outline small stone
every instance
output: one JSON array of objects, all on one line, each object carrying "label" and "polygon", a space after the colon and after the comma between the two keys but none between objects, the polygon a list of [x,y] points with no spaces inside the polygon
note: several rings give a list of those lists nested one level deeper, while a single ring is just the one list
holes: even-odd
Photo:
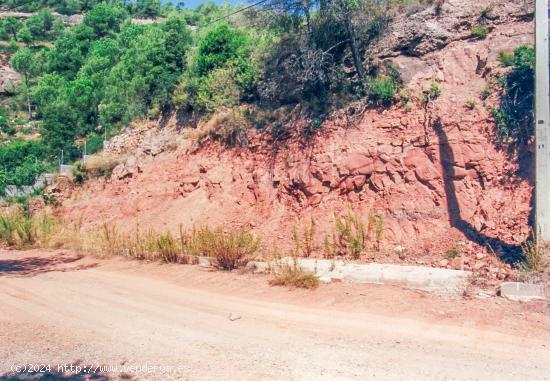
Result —
[{"label": "small stone", "polygon": [[476,262],[473,267],[474,270],[479,270],[485,266],[485,263],[483,262],[476,261]]},{"label": "small stone", "polygon": [[309,204],[313,206],[314,205],[318,205],[322,200],[322,195],[318,193],[310,197],[309,202]]},{"label": "small stone", "polygon": [[406,250],[406,248],[405,247],[401,245],[396,245],[398,246],[395,246],[393,250],[396,254],[400,254],[405,252]]},{"label": "small stone", "polygon": [[476,259],[479,260],[481,260],[485,258],[486,256],[487,258],[487,254],[483,253],[477,253],[476,255]]},{"label": "small stone", "polygon": [[439,262],[439,266],[444,267],[446,267],[449,263],[450,262],[446,259],[444,259]]}]

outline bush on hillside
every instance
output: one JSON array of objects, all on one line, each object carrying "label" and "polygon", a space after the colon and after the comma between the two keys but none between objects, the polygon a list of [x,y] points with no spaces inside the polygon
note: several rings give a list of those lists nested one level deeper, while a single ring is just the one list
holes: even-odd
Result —
[{"label": "bush on hillside", "polygon": [[0,195],[4,194],[6,185],[33,185],[37,176],[50,168],[46,161],[46,147],[38,141],[32,141],[14,140],[0,146]]},{"label": "bush on hillside", "polygon": [[505,77],[501,80],[502,88],[502,93],[500,102],[498,107],[492,110],[493,115],[495,119],[497,129],[498,139],[504,141],[526,142],[533,135],[533,113],[534,91],[535,53],[533,48],[525,46],[521,46],[514,50],[512,67],[512,71]]}]

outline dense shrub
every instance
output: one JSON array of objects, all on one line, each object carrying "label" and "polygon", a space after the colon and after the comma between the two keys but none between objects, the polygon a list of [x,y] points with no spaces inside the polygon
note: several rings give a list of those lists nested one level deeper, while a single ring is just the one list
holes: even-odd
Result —
[{"label": "dense shrub", "polygon": [[510,140],[518,142],[525,142],[532,136],[533,130],[533,113],[534,91],[535,52],[533,48],[525,46],[521,46],[514,50],[512,67],[512,71],[505,77],[501,80],[502,88],[502,96],[498,107],[492,110],[496,123],[498,138],[501,140]]},{"label": "dense shrub", "polygon": [[398,90],[398,85],[394,79],[388,76],[379,76],[370,81],[369,86],[369,100],[375,103],[380,104],[386,105],[390,104],[394,101],[396,93]]},{"label": "dense shrub", "polygon": [[259,248],[260,240],[253,235],[249,230],[242,228],[238,231],[224,232],[220,229],[212,229],[207,227],[203,227],[193,231],[183,238],[185,242],[184,245],[186,252],[190,255],[201,255],[215,258],[219,267],[225,270],[231,270],[236,268],[250,260],[252,255],[256,253]]},{"label": "dense shrub", "polygon": [[144,233],[137,231],[133,234],[126,234],[119,232],[115,225],[104,224],[100,232],[94,232],[94,236],[99,237],[99,241],[94,243],[93,250],[103,255],[123,255],[138,259],[159,260],[167,262],[187,263],[191,262],[199,256],[205,256],[215,259],[218,267],[224,270],[232,270],[246,263],[259,249],[259,240],[248,230],[243,228],[235,231],[225,232],[220,229],[213,229],[205,226],[188,232],[181,228],[178,237],[174,237],[170,232],[160,233],[149,231]]},{"label": "dense shrub", "polygon": [[209,31],[206,34],[201,40],[199,44],[196,59],[196,68],[198,76],[204,76],[214,69],[219,68],[230,62],[243,67],[243,69],[247,69],[246,62],[249,58],[250,48],[250,38],[244,31],[230,27],[226,24],[219,24]]},{"label": "dense shrub", "polygon": [[499,60],[503,66],[508,67],[510,67],[514,65],[514,53],[512,52],[504,51],[500,51],[499,54]]},{"label": "dense shrub", "polygon": [[38,141],[32,141],[15,140],[0,145],[0,195],[4,194],[6,185],[30,185],[34,184],[36,177],[51,167],[46,162],[46,147]]},{"label": "dense shrub", "polygon": [[202,143],[209,139],[220,142],[228,147],[240,147],[248,145],[248,139],[247,130],[250,126],[249,120],[244,116],[242,111],[238,109],[226,109],[215,114],[203,125],[198,128],[195,135],[199,143]]},{"label": "dense shrub", "polygon": [[488,27],[481,25],[474,25],[471,30],[471,36],[475,38],[482,39],[483,39],[488,35],[490,31]]},{"label": "dense shrub", "polygon": [[273,286],[285,286],[291,288],[297,288],[314,289],[319,286],[319,278],[314,274],[304,270],[295,263],[291,265],[286,264],[276,271],[274,273],[272,277],[269,281],[269,284]]},{"label": "dense shrub", "polygon": [[253,97],[258,76],[257,69],[251,56],[252,46],[252,38],[244,31],[230,27],[226,24],[221,24],[208,31],[199,43],[196,54],[192,58],[193,64],[181,79],[172,97],[176,106],[182,109],[193,109],[202,112],[211,113],[222,107],[232,107],[238,105],[240,101]]},{"label": "dense shrub", "polygon": [[[18,55],[18,69],[25,78],[24,85],[20,85],[14,98],[14,111],[27,111],[30,119],[36,118],[50,159],[62,154],[68,162],[80,158],[85,140],[88,153],[95,152],[101,145],[99,136],[105,131],[116,132],[133,120],[145,117],[156,118],[176,108],[178,112],[191,112],[205,118],[219,112],[227,116],[226,111],[254,107],[272,111],[283,106],[290,109],[300,102],[299,117],[310,122],[300,132],[302,137],[313,136],[331,111],[353,100],[370,94],[372,102],[383,106],[391,103],[400,84],[389,70],[368,74],[362,62],[368,45],[381,33],[392,15],[393,2],[335,0],[331,2],[276,2],[252,8],[224,21],[219,19],[237,9],[231,5],[203,4],[193,11],[154,0],[142,0],[131,2],[88,0],[66,0],[55,2],[48,0],[9,0],[9,9],[38,11],[25,21],[7,17],[1,21],[0,38],[10,39],[10,48],[17,49],[16,38],[28,44]],[[217,123],[217,131],[209,130],[207,136],[228,145],[243,145],[247,143],[246,124],[240,112],[232,112],[226,123]],[[53,10],[67,14],[85,12],[83,23],[64,28],[60,20],[52,14]],[[167,16],[152,24],[132,23],[129,19],[132,15],[142,17]],[[2,122],[2,130],[11,134],[10,126]],[[277,119],[277,132],[284,123]],[[197,27],[192,37],[189,25]],[[53,44],[36,43],[39,39]]]}]

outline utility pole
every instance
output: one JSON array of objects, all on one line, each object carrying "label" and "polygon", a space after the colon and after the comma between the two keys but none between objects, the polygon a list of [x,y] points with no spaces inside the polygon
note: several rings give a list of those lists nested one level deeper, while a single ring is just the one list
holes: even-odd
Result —
[{"label": "utility pole", "polygon": [[550,135],[549,131],[550,125],[550,75],[549,42],[548,38],[549,32],[549,21],[548,0],[536,0],[536,42],[536,67],[535,90],[535,140],[536,146],[535,163],[535,231],[537,243],[550,243]]}]

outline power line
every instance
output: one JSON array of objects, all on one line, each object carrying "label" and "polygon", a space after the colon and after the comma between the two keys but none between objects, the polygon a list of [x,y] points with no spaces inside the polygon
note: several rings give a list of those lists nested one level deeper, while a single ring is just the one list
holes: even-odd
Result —
[{"label": "power line", "polygon": [[206,26],[208,26],[222,20],[234,15],[242,12],[249,9],[254,7],[258,5],[266,2],[270,0],[261,0],[248,6],[237,11],[233,12],[229,14],[214,20],[205,25]]}]

